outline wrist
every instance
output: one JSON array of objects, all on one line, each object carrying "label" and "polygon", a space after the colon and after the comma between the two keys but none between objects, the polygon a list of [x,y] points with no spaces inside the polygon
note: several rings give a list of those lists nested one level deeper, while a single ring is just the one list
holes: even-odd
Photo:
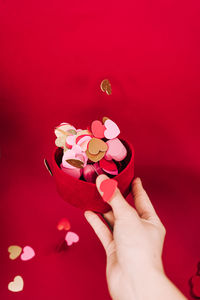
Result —
[{"label": "wrist", "polygon": [[143,278],[139,276],[137,280],[134,280],[133,284],[133,288],[135,299],[141,300],[140,299],[158,300],[162,299],[163,300],[169,300],[167,299],[174,300],[172,299],[180,300],[184,300],[186,299],[176,287],[169,279],[165,273],[163,268],[160,268],[155,267],[147,269],[143,273]]}]

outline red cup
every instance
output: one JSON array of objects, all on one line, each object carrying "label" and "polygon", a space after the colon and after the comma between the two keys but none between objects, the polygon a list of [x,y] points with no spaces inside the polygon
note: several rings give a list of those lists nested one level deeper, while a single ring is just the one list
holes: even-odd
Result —
[{"label": "red cup", "polygon": [[[57,190],[61,197],[67,202],[76,207],[78,207],[84,210],[91,210],[100,213],[104,213],[110,211],[111,207],[108,203],[104,202],[102,198],[97,190],[95,183],[92,183],[77,179],[65,173],[60,169],[60,165],[62,160],[63,150],[60,148],[56,148],[53,153],[52,162],[52,168],[53,178],[55,179]],[[128,142],[124,140],[121,140],[127,150],[127,155],[123,162],[124,167],[122,171],[117,175],[113,178],[118,181],[118,187],[125,198],[130,192],[131,185],[134,175],[134,149],[132,145]]]}]

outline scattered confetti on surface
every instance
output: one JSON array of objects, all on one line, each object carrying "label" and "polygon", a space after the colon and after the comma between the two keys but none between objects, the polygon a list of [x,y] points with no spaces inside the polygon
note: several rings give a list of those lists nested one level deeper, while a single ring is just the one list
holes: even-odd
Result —
[{"label": "scattered confetti on surface", "polygon": [[68,232],[67,233],[65,237],[65,241],[66,241],[68,246],[70,246],[74,243],[77,243],[79,240],[79,236],[75,233],[70,231]]},{"label": "scattered confetti on surface", "polygon": [[62,218],[57,225],[57,228],[60,232],[62,230],[66,230],[66,231],[70,229],[71,227],[69,220],[65,218]]},{"label": "scattered confetti on surface", "polygon": [[100,185],[100,189],[103,193],[102,197],[104,201],[109,202],[112,197],[114,194],[117,187],[118,183],[116,180],[112,179],[106,179],[102,181]]},{"label": "scattered confetti on surface", "polygon": [[112,92],[111,85],[108,79],[105,79],[101,82],[100,87],[102,91],[108,93],[106,94],[111,95]]},{"label": "scattered confetti on surface", "polygon": [[26,261],[31,259],[35,256],[35,252],[33,248],[29,246],[25,246],[23,249],[23,253],[21,255],[21,260]]},{"label": "scattered confetti on surface", "polygon": [[15,260],[21,253],[22,252],[22,248],[20,246],[14,245],[12,245],[8,247],[8,252],[10,253],[9,257],[11,260]]},{"label": "scattered confetti on surface", "polygon": [[21,276],[17,275],[18,276],[15,276],[13,281],[8,284],[8,290],[12,292],[19,292],[23,290],[24,284],[23,278]]}]

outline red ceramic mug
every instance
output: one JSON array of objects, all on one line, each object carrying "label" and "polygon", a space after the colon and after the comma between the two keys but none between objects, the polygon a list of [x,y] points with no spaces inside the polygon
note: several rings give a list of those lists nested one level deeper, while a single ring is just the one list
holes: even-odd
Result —
[{"label": "red ceramic mug", "polygon": [[[52,168],[53,178],[55,179],[57,190],[60,195],[64,200],[72,205],[80,208],[84,210],[91,210],[99,213],[103,213],[107,212],[111,209],[110,205],[104,202],[102,198],[97,190],[95,183],[92,183],[77,179],[67,174],[60,169],[60,165],[62,160],[63,150],[60,148],[56,148],[53,153],[52,162]],[[123,160],[124,168],[118,175],[114,176],[114,179],[118,181],[118,186],[122,193],[125,198],[130,192],[131,185],[134,175],[134,150],[132,144],[124,140],[120,140],[125,146],[127,150],[127,157]]]}]

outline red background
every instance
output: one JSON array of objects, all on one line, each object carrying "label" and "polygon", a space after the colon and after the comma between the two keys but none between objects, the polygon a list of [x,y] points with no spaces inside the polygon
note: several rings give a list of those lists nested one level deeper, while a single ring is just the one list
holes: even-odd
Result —
[{"label": "red background", "polygon": [[[164,261],[167,274],[189,298],[188,280],[196,271],[196,264],[200,259],[199,220],[199,199],[200,141],[199,136],[200,54],[200,1],[147,0],[133,1],[59,1],[16,1],[0,0],[0,110],[1,150],[0,165],[1,199],[0,204],[1,224],[0,229],[1,245],[0,254],[1,266],[0,295],[1,299],[95,299],[110,299],[107,290],[105,276],[105,255],[100,243],[85,220],[81,211],[66,204],[57,194],[53,180],[44,168],[43,161],[51,152],[54,141],[53,127],[62,122],[70,122],[75,126],[85,128],[92,120],[108,116],[117,122],[120,127],[123,137],[131,141],[135,148],[135,174],[141,177],[156,209],[167,229],[167,233],[164,252]],[[57,252],[57,247],[64,237],[64,232],[57,232],[56,225],[60,218],[67,216],[72,223],[72,230],[79,234],[80,242],[64,251]],[[24,263],[19,259],[12,261],[8,259],[7,247],[14,244],[22,246],[29,245],[35,249],[37,257]],[[24,291],[20,293],[12,293],[7,290],[7,286],[16,274],[24,278]],[[108,77],[112,85],[113,92],[110,97],[100,91],[100,81]]]}]

